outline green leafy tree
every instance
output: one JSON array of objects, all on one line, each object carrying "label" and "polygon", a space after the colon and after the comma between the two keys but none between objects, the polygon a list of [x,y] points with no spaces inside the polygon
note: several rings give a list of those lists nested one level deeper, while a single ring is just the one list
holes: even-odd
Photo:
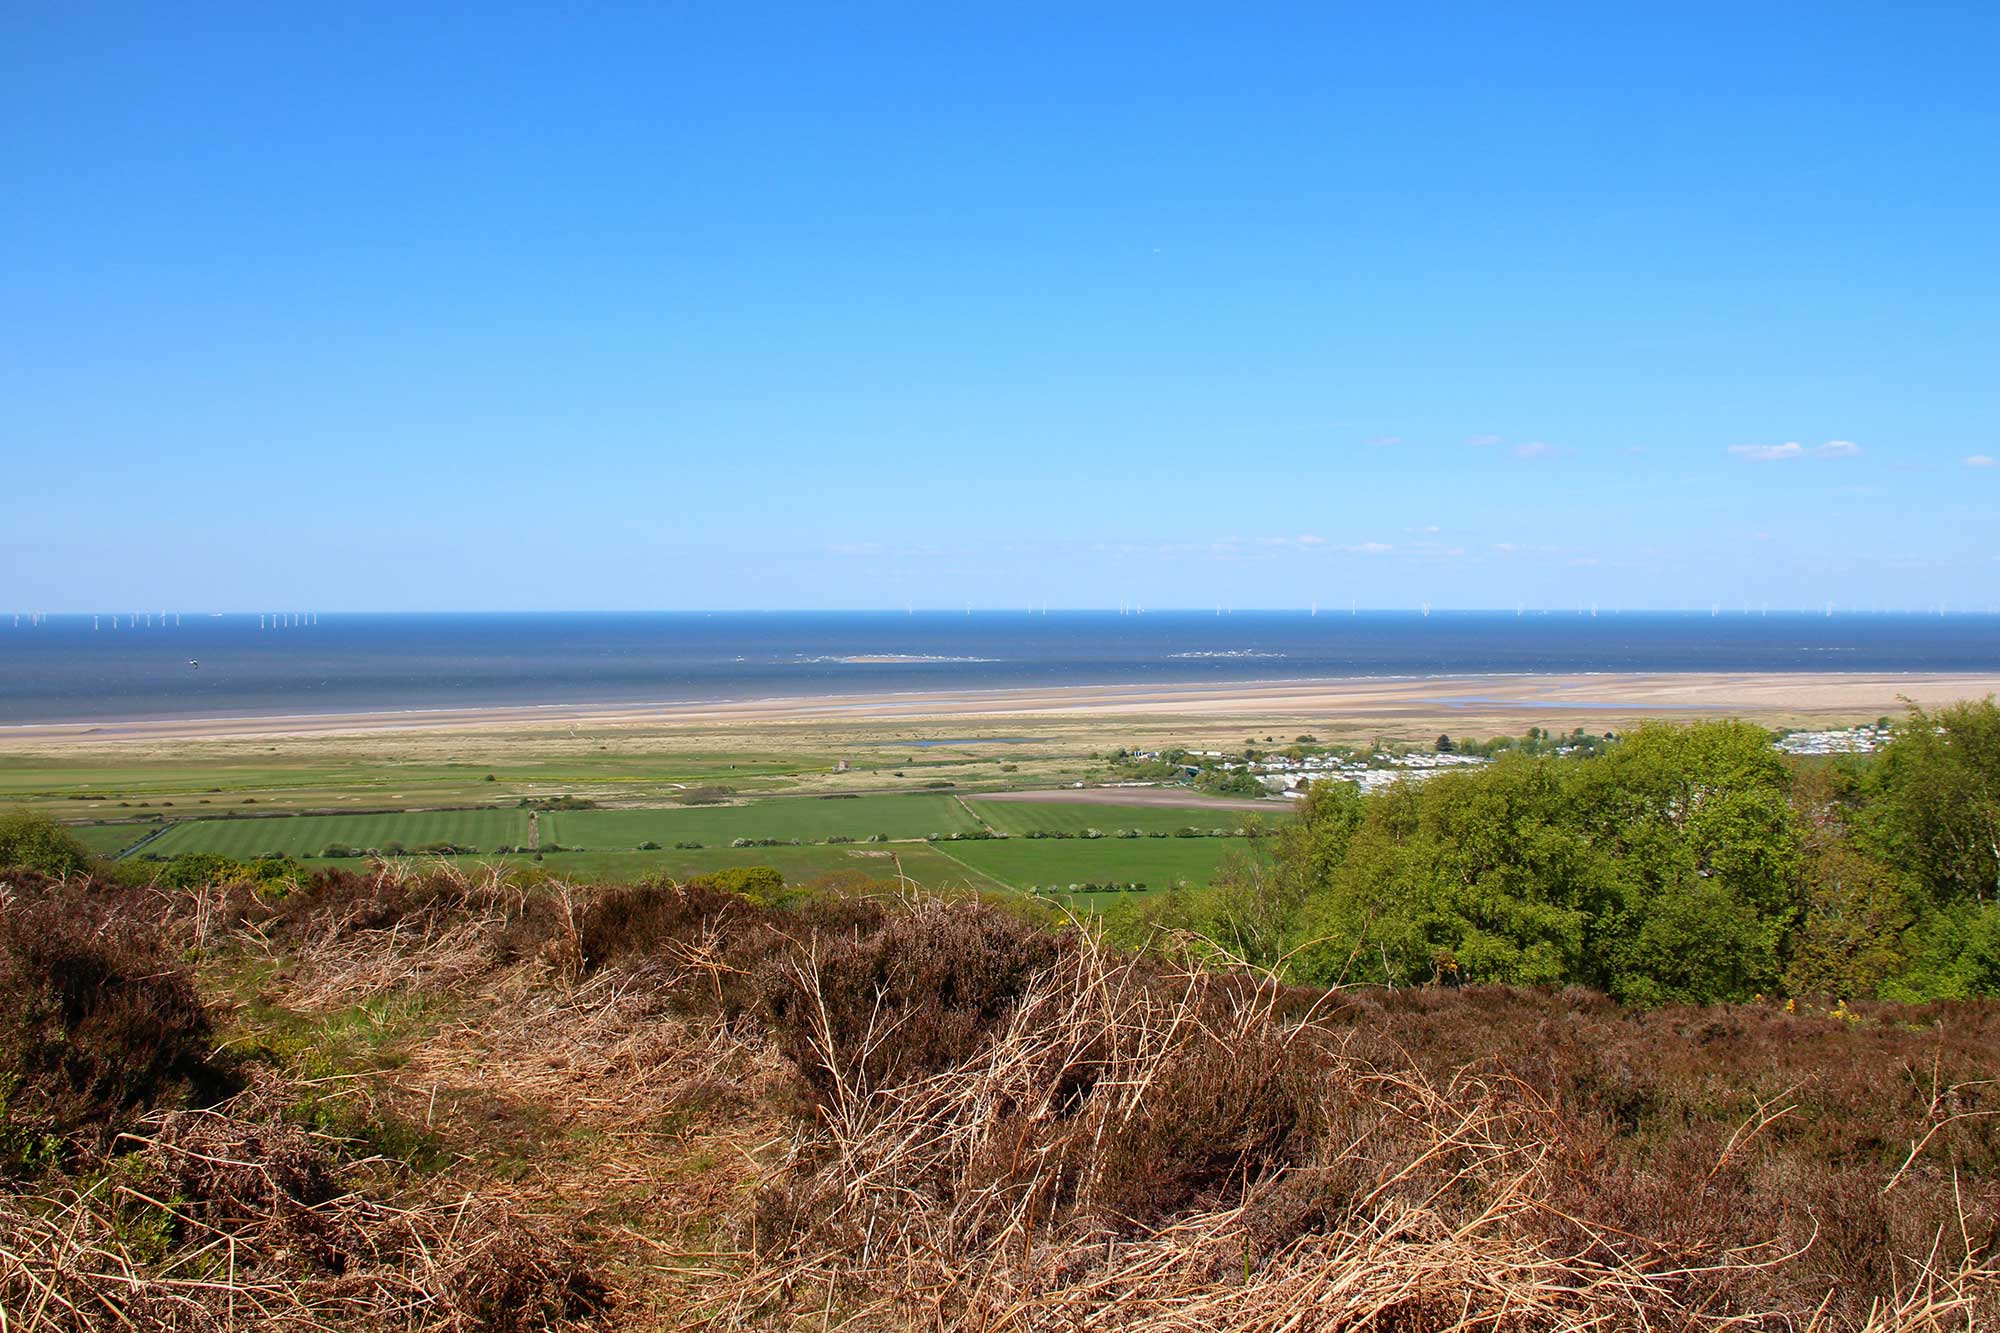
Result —
[{"label": "green leafy tree", "polygon": [[1931,713],[1914,706],[1875,766],[1872,785],[1873,837],[1892,859],[1918,874],[1933,904],[1993,902],[2000,887],[2000,712],[1991,696],[1981,701],[1961,703]]},{"label": "green leafy tree", "polygon": [[1849,998],[1876,995],[1886,980],[1903,966],[1902,939],[1914,921],[1914,890],[1906,874],[1837,838],[1810,852],[1804,867],[1805,915],[1792,941],[1783,986],[1792,995],[1824,995]]}]

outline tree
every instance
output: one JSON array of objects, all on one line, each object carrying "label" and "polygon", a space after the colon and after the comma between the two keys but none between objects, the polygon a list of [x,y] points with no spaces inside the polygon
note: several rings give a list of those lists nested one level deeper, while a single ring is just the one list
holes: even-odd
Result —
[{"label": "tree", "polygon": [[1792,995],[1823,995],[1849,998],[1876,995],[1886,980],[1903,966],[1902,937],[1914,921],[1912,885],[1893,867],[1871,857],[1843,841],[1833,841],[1814,851],[1805,863],[1805,917],[1791,944],[1783,985]]},{"label": "tree", "polygon": [[2000,711],[1991,695],[1982,701],[1961,703],[1931,713],[1912,705],[1909,716],[1874,768],[1874,839],[1892,859],[1915,870],[1936,906],[1969,899],[1976,904],[1995,900],[2000,885]]},{"label": "tree", "polygon": [[1434,748],[1438,753],[1454,753],[1454,745],[1448,734],[1440,734],[1435,743]]}]

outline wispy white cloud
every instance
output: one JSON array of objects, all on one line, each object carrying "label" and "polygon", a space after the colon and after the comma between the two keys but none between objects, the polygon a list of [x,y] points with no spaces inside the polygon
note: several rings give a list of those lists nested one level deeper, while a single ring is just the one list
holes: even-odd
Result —
[{"label": "wispy white cloud", "polygon": [[1383,435],[1370,438],[1363,442],[1365,447],[1374,448],[1391,447],[1402,443],[1402,437],[1394,435]]},{"label": "wispy white cloud", "polygon": [[1367,554],[1374,555],[1391,553],[1394,549],[1393,545],[1386,543],[1371,541],[1361,543],[1341,545],[1335,548],[1343,552],[1355,554]]},{"label": "wispy white cloud", "polygon": [[1972,454],[1963,459],[1964,466],[1971,468],[1989,468],[2000,466],[2000,462],[1991,456],[1983,454]]},{"label": "wispy white cloud", "polygon": [[830,554],[845,556],[866,556],[882,554],[885,548],[880,542],[864,541],[862,542],[844,542],[831,544],[826,548]]},{"label": "wispy white cloud", "polygon": [[1477,434],[1467,438],[1466,443],[1474,447],[1489,447],[1500,444],[1504,440],[1502,436],[1495,434]]},{"label": "wispy white cloud", "polygon": [[1516,445],[1511,452],[1515,458],[1526,460],[1542,459],[1553,456],[1557,452],[1556,447],[1545,442],[1534,441]]},{"label": "wispy white cloud", "polygon": [[1728,453],[1752,461],[1783,461],[1797,459],[1824,459],[1857,457],[1863,452],[1859,444],[1844,440],[1831,440],[1818,446],[1806,447],[1795,441],[1774,445],[1745,444],[1729,446]]}]

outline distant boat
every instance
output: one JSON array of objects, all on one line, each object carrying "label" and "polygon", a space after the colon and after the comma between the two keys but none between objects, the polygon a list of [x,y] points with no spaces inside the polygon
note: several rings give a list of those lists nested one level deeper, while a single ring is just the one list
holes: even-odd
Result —
[{"label": "distant boat", "polygon": [[187,665],[192,669],[199,669],[200,664],[196,659],[189,659]]}]

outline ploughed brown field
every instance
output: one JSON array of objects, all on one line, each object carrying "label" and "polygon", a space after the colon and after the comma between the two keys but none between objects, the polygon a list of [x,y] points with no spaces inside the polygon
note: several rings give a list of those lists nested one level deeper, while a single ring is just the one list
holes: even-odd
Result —
[{"label": "ploughed brown field", "polygon": [[608,889],[389,871],[320,876],[281,893],[226,886],[171,892],[12,877],[0,899],[0,1053],[14,1072],[0,1143],[0,1301],[10,1329],[175,1328],[1280,1330],[1967,1330],[2000,1326],[2000,1004],[1749,1006],[1633,1012],[1591,994],[1480,988],[1311,992],[1111,951],[1073,922],[969,899],[913,898],[884,883],[831,882],[781,909],[698,884]]}]

